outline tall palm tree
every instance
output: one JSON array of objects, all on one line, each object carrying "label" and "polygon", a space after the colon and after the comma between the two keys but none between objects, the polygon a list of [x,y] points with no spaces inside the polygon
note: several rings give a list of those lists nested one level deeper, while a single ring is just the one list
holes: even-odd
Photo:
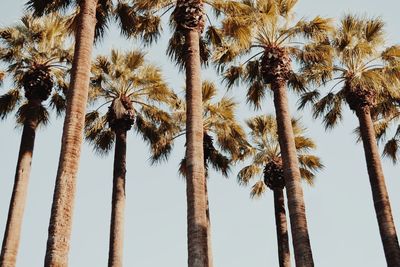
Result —
[{"label": "tall palm tree", "polygon": [[[152,65],[145,63],[144,54],[137,51],[122,53],[112,49],[110,57],[98,56],[92,69],[93,75],[92,82],[93,88],[93,101],[102,103],[97,110],[90,112],[86,115],[85,135],[87,140],[94,146],[95,150],[101,153],[106,153],[110,151],[115,143],[114,159],[112,204],[108,266],[117,267],[122,266],[123,239],[125,196],[127,133],[133,126],[141,134],[143,138],[151,143],[156,141],[164,125],[159,124],[168,123],[169,115],[160,109],[160,103],[171,104],[175,102],[176,97],[163,81],[160,71]],[[102,115],[100,108],[109,103],[108,111]]]},{"label": "tall palm tree", "polygon": [[[331,30],[330,20],[318,17],[310,21],[302,19],[294,23],[293,10],[297,0],[273,0],[263,1],[242,1],[242,4],[248,7],[245,12],[236,12],[224,18],[221,31],[225,37],[213,58],[224,73],[229,88],[241,81],[248,85],[247,92],[247,101],[258,108],[270,88],[272,92],[277,120],[279,142],[282,155],[291,227],[293,235],[294,254],[297,266],[313,266],[313,260],[308,231],[298,159],[297,159],[287,95],[287,86],[298,91],[304,90],[304,79],[295,73],[291,63],[293,59],[300,62],[307,60],[318,60],[325,51],[321,45],[326,41],[327,32]],[[311,52],[307,52],[309,47],[318,46],[322,49]],[[241,62],[242,57],[248,57],[246,61]]]},{"label": "tall palm tree", "polygon": [[[205,25],[205,16],[204,3],[208,3],[214,7],[227,8],[225,1],[181,0],[170,0],[154,1],[141,0],[135,1],[120,2],[117,13],[126,14],[131,14],[131,16],[122,16],[139,27],[134,28],[130,27],[122,27],[123,32],[130,36],[140,36],[145,42],[150,43],[159,36],[161,28],[161,16],[172,9],[172,23],[174,27],[174,35],[171,39],[168,54],[177,61],[185,71],[186,77],[186,101],[187,105],[186,116],[186,151],[187,187],[187,211],[188,233],[188,263],[190,267],[211,266],[207,256],[208,252],[206,206],[203,147],[201,77],[201,62],[205,60],[206,51],[201,38]],[[121,25],[129,25],[125,22],[120,20]]]},{"label": "tall palm tree", "polygon": [[55,186],[49,227],[46,253],[45,260],[45,266],[68,266],[68,255],[72,224],[72,217],[76,185],[76,179],[79,162],[88,94],[92,51],[95,37],[101,37],[106,27],[112,12],[112,0],[80,0],[70,1],[48,0],[28,0],[26,5],[37,16],[43,16],[49,13],[56,12],[60,12],[64,13],[72,9],[76,12],[71,16],[74,18],[72,24],[75,36],[75,50],[71,73],[71,80],[67,98],[68,99],[64,124],[60,156]]},{"label": "tall palm tree", "polygon": [[[58,16],[51,16],[41,19],[35,19],[29,15],[25,15],[17,25],[0,29],[0,61],[8,67],[6,72],[12,79],[14,88],[0,96],[0,118],[4,119],[17,108],[17,123],[23,126],[22,134],[12,196],[11,197],[6,228],[3,239],[0,261],[0,266],[15,266],[18,250],[23,216],[26,200],[36,132],[38,126],[47,124],[49,117],[48,108],[54,108],[59,116],[64,111],[65,105],[64,93],[67,87],[65,79],[72,55],[72,50],[66,43],[67,36],[65,32],[67,22]],[[5,72],[0,76],[4,77]]]},{"label": "tall palm tree", "polygon": [[399,94],[397,89],[400,63],[400,46],[393,46],[384,48],[384,23],[379,19],[360,18],[352,15],[346,15],[341,21],[336,33],[332,37],[331,46],[333,58],[329,57],[325,60],[306,64],[303,72],[317,85],[325,84],[331,80],[337,81],[326,95],[321,96],[318,89],[304,94],[300,103],[301,108],[309,102],[313,103],[314,117],[322,117],[326,128],[331,128],[342,119],[342,107],[345,102],[358,118],[360,135],[363,143],[368,172],[378,224],[388,266],[400,266],[400,249],[391,210],[390,203],[378,150],[376,137],[372,120],[386,109],[384,104],[387,99],[399,99]]},{"label": "tall palm tree", "polygon": [[[273,191],[274,197],[275,218],[276,224],[278,246],[279,262],[280,267],[290,267],[290,252],[288,238],[288,232],[283,189],[285,186],[285,180],[283,175],[283,171],[282,157],[278,139],[276,118],[271,115],[253,117],[246,122],[251,131],[250,135],[252,139],[254,154],[253,153],[251,164],[243,168],[238,174],[238,180],[240,185],[248,185],[251,179],[258,176],[261,179],[254,184],[251,191],[251,197],[260,197],[265,191],[267,187]],[[300,171],[302,179],[312,185],[315,176],[315,172],[322,168],[323,166],[319,158],[308,153],[311,149],[315,149],[315,143],[309,138],[304,135],[304,128],[300,125],[298,120],[292,119],[292,126],[294,133],[297,156],[300,166]]]},{"label": "tall palm tree", "polygon": [[[243,129],[237,122],[235,118],[235,110],[237,106],[231,98],[224,97],[217,102],[213,101],[217,94],[217,88],[212,82],[204,81],[202,85],[203,119],[203,147],[205,175],[208,179],[210,166],[216,171],[220,173],[227,178],[232,164],[237,161],[244,158],[249,146]],[[172,118],[175,123],[175,127],[170,127],[161,137],[158,141],[152,144],[152,159],[153,163],[168,159],[173,147],[175,139],[186,134],[186,107],[181,100],[175,108]],[[208,236],[208,248],[209,266],[213,266],[212,252],[211,247],[211,227],[208,196],[207,179],[205,183],[206,210],[206,214],[208,222],[207,232]],[[179,167],[179,173],[187,180],[186,157],[181,160]]]}]

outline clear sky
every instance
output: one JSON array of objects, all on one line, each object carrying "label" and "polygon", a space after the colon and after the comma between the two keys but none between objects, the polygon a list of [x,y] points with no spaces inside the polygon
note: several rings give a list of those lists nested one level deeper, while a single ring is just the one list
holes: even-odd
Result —
[{"label": "clear sky", "polygon": [[[308,133],[318,144],[317,154],[321,157],[326,167],[317,177],[314,188],[304,184],[306,208],[311,242],[316,266],[325,267],[350,266],[377,267],[386,266],[374,210],[362,147],[356,143],[353,131],[357,124],[354,114],[347,110],[343,122],[334,130],[326,133],[318,120],[313,122],[308,111],[300,113],[295,110],[296,99],[291,97],[291,109],[294,116],[303,116],[303,123],[309,128]],[[124,260],[125,266],[153,267],[158,266],[183,267],[187,265],[185,183],[177,174],[178,164],[184,153],[182,139],[177,143],[169,162],[154,167],[150,167],[148,149],[135,133],[131,132],[128,138],[127,179],[127,199],[125,229]],[[249,200],[249,188],[239,187],[235,179],[239,166],[231,172],[228,180],[212,172],[209,181],[209,191],[214,261],[216,267],[237,267],[278,266],[274,214],[272,194],[269,190],[261,200]],[[112,155],[102,158],[93,154],[91,148],[85,144],[83,148],[78,180],[70,258],[70,267],[107,266],[112,177]],[[42,266],[44,259],[50,211],[60,147],[62,120],[53,118],[49,126],[38,130],[34,156],[17,266],[22,267]],[[300,0],[297,6],[298,17],[328,16],[336,19],[347,12],[381,17],[387,22],[388,40],[392,43],[400,43],[400,21],[398,0],[375,1],[369,0],[347,0],[326,1]],[[0,124],[0,239],[4,230],[13,183],[21,130],[15,129],[14,118],[11,116]],[[167,82],[178,92],[182,90],[184,83],[182,74],[176,72],[164,55],[167,38],[163,38],[158,46],[147,48],[149,60],[162,68]],[[384,167],[394,218],[398,233],[400,232],[400,187],[399,166],[394,166],[387,160],[383,160]],[[8,25],[17,21],[21,15],[24,0],[1,0],[0,26]],[[107,53],[111,48],[126,49],[139,48],[133,42],[120,39],[118,31],[111,27],[103,42],[98,47],[95,53]],[[242,104],[236,114],[242,119],[258,114]],[[231,93],[240,101],[246,92],[241,88],[237,88]],[[211,69],[204,73],[205,78],[220,81]],[[272,112],[272,101],[268,98],[264,103],[264,112]],[[7,84],[0,89],[0,95],[7,89]],[[224,86],[219,86],[223,94]]]}]

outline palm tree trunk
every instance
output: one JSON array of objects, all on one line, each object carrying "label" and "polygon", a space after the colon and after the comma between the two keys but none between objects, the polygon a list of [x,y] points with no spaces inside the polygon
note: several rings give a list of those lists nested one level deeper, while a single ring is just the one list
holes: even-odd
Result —
[{"label": "palm tree trunk", "polygon": [[205,189],[206,205],[206,210],[207,224],[208,222],[207,229],[207,239],[208,243],[207,247],[208,251],[208,255],[209,267],[213,267],[213,261],[212,248],[211,229],[211,223],[209,206],[208,191],[208,182],[206,178],[205,183]]},{"label": "palm tree trunk", "polygon": [[281,150],[288,203],[290,219],[291,230],[293,238],[293,243],[296,266],[299,267],[310,267],[314,266],[308,231],[302,187],[301,182],[301,178],[294,140],[291,118],[288,106],[288,101],[285,83],[282,79],[282,81],[276,81],[272,86],[274,94],[274,103],[278,128],[278,137]]},{"label": "palm tree trunk", "polygon": [[[31,117],[25,119],[21,140],[13,190],[10,202],[6,227],[3,239],[2,248],[0,258],[0,267],[14,267],[16,263],[24,211],[26,202],[29,178],[31,169],[31,165],[34,147],[36,130],[38,123],[36,118]],[[31,101],[29,101],[30,108],[34,108],[38,103]]]},{"label": "palm tree trunk", "polygon": [[372,120],[369,108],[359,108],[356,113],[359,120],[361,136],[362,138],[367,166],[372,192],[373,200],[381,237],[384,249],[386,259],[388,267],[400,266],[400,250],[394,222],[393,220],[389,196],[386,188],[384,176],[377,144]]},{"label": "palm tree trunk", "polygon": [[80,2],[80,12],[78,25],[76,34],[74,58],[71,73],[71,79],[70,88],[68,92],[66,114],[63,131],[61,151],[60,156],[53,199],[48,235],[45,263],[45,267],[64,267],[68,266],[68,255],[71,232],[76,183],[83,133],[84,122],[88,93],[89,82],[91,63],[91,57],[93,46],[96,21],[96,12],[97,0],[84,0]]},{"label": "palm tree trunk", "polygon": [[284,197],[283,189],[273,189],[274,195],[274,200],[275,216],[277,236],[278,245],[279,263],[279,267],[290,267],[290,252],[289,247],[288,232],[286,215]]},{"label": "palm tree trunk", "polygon": [[116,139],[114,160],[113,181],[112,206],[110,234],[109,254],[108,265],[110,267],[122,267],[123,263],[123,244],[124,226],[125,194],[126,159],[126,146],[127,138],[126,131],[116,131]]},{"label": "palm tree trunk", "polygon": [[203,142],[202,102],[201,79],[201,70],[199,40],[199,32],[195,29],[190,30],[186,30],[185,35],[186,44],[188,48],[186,56],[186,95],[187,111],[186,116],[187,120],[186,125],[186,145],[187,193],[187,212],[188,234],[188,267],[209,267],[208,252],[207,227],[205,186]]}]

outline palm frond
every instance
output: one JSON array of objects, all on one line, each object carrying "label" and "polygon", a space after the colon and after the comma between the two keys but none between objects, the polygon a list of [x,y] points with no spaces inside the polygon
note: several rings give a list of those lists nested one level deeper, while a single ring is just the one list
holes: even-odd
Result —
[{"label": "palm frond", "polygon": [[246,97],[246,102],[250,104],[255,108],[253,109],[260,109],[261,107],[261,101],[265,96],[265,91],[264,84],[260,81],[256,81],[252,83],[248,89]]},{"label": "palm frond", "polygon": [[383,156],[388,157],[392,160],[393,164],[396,164],[397,160],[397,156],[399,147],[398,140],[394,138],[388,140],[384,147],[383,154]]},{"label": "palm frond", "polygon": [[25,103],[21,105],[16,114],[17,122],[17,123],[22,125],[28,120],[34,120],[39,126],[39,124],[43,125],[47,125],[49,121],[49,114],[46,108],[42,105],[32,104],[28,102],[25,102]]},{"label": "palm frond", "polygon": [[266,190],[266,186],[264,182],[265,181],[259,180],[253,185],[250,193],[250,197],[253,198],[257,198],[261,197]]},{"label": "palm frond", "polygon": [[253,164],[243,168],[238,174],[237,176],[238,182],[241,185],[248,185],[249,181],[257,175],[261,173],[261,171],[262,171],[260,167],[254,164]]},{"label": "palm frond", "polygon": [[61,116],[65,110],[66,108],[66,101],[65,97],[58,93],[59,92],[54,92],[50,99],[50,107],[55,109],[56,111],[57,116]]},{"label": "palm frond", "polygon": [[8,115],[10,113],[13,111],[19,102],[21,98],[20,91],[17,89],[12,89],[5,94],[0,96],[0,117],[1,119],[5,119]]}]

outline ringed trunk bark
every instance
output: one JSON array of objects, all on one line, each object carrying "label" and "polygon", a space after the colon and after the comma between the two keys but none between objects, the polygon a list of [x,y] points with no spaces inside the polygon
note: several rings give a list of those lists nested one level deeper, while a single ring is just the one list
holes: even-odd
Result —
[{"label": "ringed trunk bark", "polygon": [[278,246],[279,264],[280,267],[290,267],[290,254],[287,223],[286,215],[284,197],[283,189],[273,189],[274,195],[274,202],[275,216]]},{"label": "ringed trunk bark", "polygon": [[116,131],[116,139],[114,160],[113,181],[112,206],[110,232],[109,257],[108,262],[108,267],[123,267],[123,248],[124,226],[124,220],[125,200],[126,196],[125,192],[126,162],[126,153],[127,131]]},{"label": "ringed trunk bark", "polygon": [[359,120],[361,136],[362,138],[370,183],[371,187],[375,210],[379,227],[382,242],[388,267],[400,266],[400,251],[398,239],[393,219],[389,197],[386,187],[384,176],[377,144],[372,120],[369,108],[360,109],[355,112]]},{"label": "ringed trunk bark", "polygon": [[97,0],[85,0],[80,2],[80,15],[76,34],[74,58],[71,73],[71,78],[70,89],[68,90],[66,114],[63,130],[61,151],[59,161],[49,226],[45,263],[45,267],[64,267],[68,266],[68,257],[71,232],[76,183],[83,133],[84,122],[87,102],[92,53],[96,20],[96,12]]},{"label": "ringed trunk bark", "polygon": [[188,244],[188,267],[209,267],[208,250],[207,229],[208,225],[206,213],[205,178],[203,144],[203,130],[202,107],[201,70],[199,40],[199,32],[196,30],[186,30],[185,36],[186,44],[188,48],[186,62],[186,96],[187,110],[186,139],[187,147],[186,145],[187,190],[187,210]]},{"label": "ringed trunk bark", "polygon": [[[24,124],[20,145],[19,154],[17,163],[14,183],[13,190],[10,202],[6,227],[3,239],[2,248],[0,258],[0,267],[15,267],[19,244],[24,211],[26,202],[29,178],[31,169],[31,165],[34,147],[36,130],[38,125],[36,118],[27,118]],[[36,104],[30,101],[30,106],[36,106]]]},{"label": "ringed trunk bark", "polygon": [[278,128],[278,137],[281,150],[286,188],[291,229],[292,233],[296,267],[310,267],[314,266],[308,231],[303,193],[301,182],[301,178],[294,139],[293,131],[291,122],[291,118],[288,106],[288,101],[285,83],[284,81],[277,81],[271,86],[274,94],[274,103]]}]

